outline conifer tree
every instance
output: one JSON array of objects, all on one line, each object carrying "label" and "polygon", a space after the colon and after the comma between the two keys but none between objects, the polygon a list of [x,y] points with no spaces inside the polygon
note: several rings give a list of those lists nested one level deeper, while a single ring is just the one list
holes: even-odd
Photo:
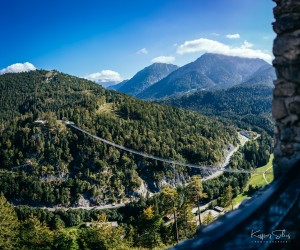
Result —
[{"label": "conifer tree", "polygon": [[0,194],[0,249],[16,249],[16,248],[18,241],[18,232],[19,224],[17,216],[13,208],[2,194]]},{"label": "conifer tree", "polygon": [[232,211],[233,209],[233,195],[232,188],[229,184],[229,186],[227,186],[224,193],[222,197],[222,201],[225,208],[226,207],[230,205],[231,205]]},{"label": "conifer tree", "polygon": [[197,204],[198,212],[198,216],[199,224],[201,227],[202,223],[201,218],[200,204],[200,200],[204,198],[207,198],[207,194],[203,192],[203,188],[200,175],[196,175],[191,178],[192,180],[189,185],[188,187],[189,189],[189,193],[192,200],[193,201]]},{"label": "conifer tree", "polygon": [[54,234],[49,228],[49,227],[40,222],[38,218],[32,215],[22,223],[21,222],[20,233],[20,237],[21,245],[26,249],[38,249],[45,250],[52,249],[53,245],[53,239]]},{"label": "conifer tree", "polygon": [[169,186],[167,185],[163,187],[161,191],[161,197],[164,204],[164,209],[166,212],[167,213],[172,212],[173,214],[174,223],[175,227],[175,237],[177,244],[179,241],[178,227],[177,220],[177,206],[176,206],[178,194],[176,189],[173,189]]}]

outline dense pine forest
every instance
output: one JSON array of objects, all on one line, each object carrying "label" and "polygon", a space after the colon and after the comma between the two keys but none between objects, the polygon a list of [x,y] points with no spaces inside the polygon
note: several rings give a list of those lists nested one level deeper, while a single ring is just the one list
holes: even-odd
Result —
[{"label": "dense pine forest", "polygon": [[[191,210],[197,203],[215,199],[215,204],[227,207],[231,199],[244,190],[250,174],[224,174],[214,179],[201,183],[199,173],[203,176],[205,172],[176,166],[176,173],[173,166],[135,156],[97,141],[67,126],[62,120],[69,120],[93,134],[127,147],[160,157],[173,159],[184,162],[212,165],[224,161],[224,151],[229,144],[238,145],[237,125],[221,122],[217,119],[174,107],[142,101],[113,91],[109,91],[92,82],[54,71],[37,70],[33,72],[0,75],[0,82],[0,230],[5,230],[0,239],[0,249],[142,249],[165,248],[194,235],[197,225]],[[268,134],[261,130],[259,138],[248,142],[235,153],[230,162],[230,167],[235,168],[253,169],[266,163],[269,159],[272,141]],[[83,201],[92,206],[132,201],[124,207],[111,210],[67,210],[59,209],[52,211],[35,207],[60,205],[64,207],[79,206]],[[107,221],[118,221],[119,227],[112,226]],[[207,224],[213,219],[208,217],[200,223]],[[14,204],[24,204],[13,208],[7,201]],[[88,227],[86,222],[93,222]]]},{"label": "dense pine forest", "polygon": [[242,84],[225,90],[207,91],[202,91],[192,94],[183,96],[176,98],[172,98],[158,102],[174,106],[175,107],[179,107],[210,116],[216,117],[226,124],[235,124],[240,128],[261,132],[262,129],[271,135],[273,134],[273,121],[271,117],[271,109],[272,87],[266,85],[256,84],[258,85]]},{"label": "dense pine forest", "polygon": [[[164,249],[184,239],[194,237],[198,222],[190,210],[200,201],[203,202],[215,199],[211,204],[211,208],[217,205],[226,207],[230,205],[232,199],[244,189],[249,178],[249,174],[236,174],[226,173],[216,178],[202,183],[198,175],[193,176],[188,185],[179,185],[175,190],[165,185],[160,192],[151,197],[141,197],[122,208],[111,210],[86,210],[80,209],[74,210],[70,209],[66,211],[60,208],[54,211],[26,206],[17,206],[13,208],[6,200],[4,196],[0,196],[0,227],[5,228],[5,237],[0,236],[0,248],[4,246],[14,249],[118,249]],[[230,164],[233,169],[243,165],[248,170],[267,162],[269,154],[263,154],[263,152],[271,152],[269,136],[265,135],[255,141],[249,142],[232,157]],[[202,219],[201,224],[206,226],[214,219],[208,215]],[[108,221],[118,221],[118,227],[113,227]]]},{"label": "dense pine forest", "polygon": [[[200,164],[213,164],[223,160],[223,149],[230,143],[237,144],[237,134],[235,128],[223,125],[217,121],[192,112],[140,101],[127,96],[106,90],[92,82],[56,72],[37,71],[28,73],[12,74],[6,74],[0,77],[1,93],[1,128],[0,155],[1,168],[11,171],[13,167],[27,163],[28,165],[9,175],[2,176],[1,189],[8,199],[17,199],[40,202],[49,204],[75,205],[82,194],[96,204],[100,204],[106,199],[121,199],[136,192],[143,180],[147,183],[150,190],[156,191],[160,188],[162,180],[174,179],[169,167],[160,163],[133,156],[87,137],[81,133],[68,128],[60,121],[65,118],[96,135],[119,144],[157,156]],[[179,169],[183,179],[192,174],[191,169]],[[44,120],[46,124],[38,124],[34,122],[38,119]]]}]

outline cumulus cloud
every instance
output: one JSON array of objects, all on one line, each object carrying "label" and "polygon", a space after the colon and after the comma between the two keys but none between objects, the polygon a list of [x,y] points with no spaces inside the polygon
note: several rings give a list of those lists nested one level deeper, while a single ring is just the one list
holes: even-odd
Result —
[{"label": "cumulus cloud", "polygon": [[93,73],[84,77],[84,78],[95,82],[103,85],[104,84],[105,86],[105,83],[112,83],[112,84],[109,85],[113,85],[113,83],[116,83],[123,81],[122,80],[122,78],[118,72],[110,70],[103,70],[100,72]]},{"label": "cumulus cloud", "polygon": [[13,64],[7,67],[0,70],[0,75],[7,73],[16,73],[32,71],[36,70],[36,67],[32,64],[28,62],[24,62],[26,63],[19,63]]},{"label": "cumulus cloud", "polygon": [[246,39],[243,44],[242,43],[241,48],[246,49],[253,47],[253,44],[249,43]]},{"label": "cumulus cloud", "polygon": [[227,38],[232,39],[239,39],[240,37],[240,35],[238,34],[230,34],[226,35]]},{"label": "cumulus cloud", "polygon": [[135,53],[140,54],[148,54],[149,53],[147,49],[145,48],[143,48],[139,50]]},{"label": "cumulus cloud", "polygon": [[154,63],[171,63],[175,61],[175,57],[171,56],[158,56],[160,57],[153,58],[152,61]]},{"label": "cumulus cloud", "polygon": [[252,49],[252,44],[246,41],[242,45],[238,47],[234,47],[212,40],[204,38],[199,39],[190,41],[186,41],[177,48],[177,54],[183,54],[199,52],[206,53],[215,53],[222,54],[230,56],[236,56],[252,58],[259,58],[264,60],[268,62],[272,62],[272,57],[269,53],[259,50]]}]

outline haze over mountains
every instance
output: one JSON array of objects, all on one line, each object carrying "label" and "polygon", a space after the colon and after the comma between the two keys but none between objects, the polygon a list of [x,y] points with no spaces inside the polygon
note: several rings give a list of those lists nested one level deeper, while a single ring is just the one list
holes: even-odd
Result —
[{"label": "haze over mountains", "polygon": [[154,64],[140,71],[132,78],[125,83],[121,83],[121,86],[116,85],[110,88],[143,99],[157,99],[203,90],[207,90],[226,89],[241,84],[262,84],[272,86],[275,78],[275,72],[273,67],[262,59],[243,58],[239,57],[227,56],[219,54],[212,54],[208,53],[203,55],[195,61],[181,67],[180,68],[174,65],[166,64]]}]

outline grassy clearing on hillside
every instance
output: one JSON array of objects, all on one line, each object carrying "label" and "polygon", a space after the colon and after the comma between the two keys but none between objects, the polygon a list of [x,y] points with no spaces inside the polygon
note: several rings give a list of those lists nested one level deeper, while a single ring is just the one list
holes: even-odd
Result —
[{"label": "grassy clearing on hillside", "polygon": [[[268,173],[264,175],[267,177],[266,178],[269,183],[273,181],[274,178],[272,164],[274,157],[274,156],[275,155],[271,154],[269,161],[265,166],[258,168],[257,169],[258,172],[263,172],[269,169]],[[253,174],[252,173],[251,178],[247,187],[247,190],[250,184],[253,186],[257,186],[262,187],[266,185],[266,183],[264,179],[262,174]]]},{"label": "grassy clearing on hillside", "polygon": [[[233,199],[233,204],[234,206],[242,202],[244,199],[251,198],[247,193],[249,185],[262,187],[266,185],[267,184],[264,179],[262,174],[251,174],[251,177],[243,193],[239,194],[238,196]],[[259,172],[263,172],[269,169],[268,173],[266,174],[265,175],[268,182],[270,183],[272,182],[274,178],[272,164],[274,157],[274,156],[275,155],[271,154],[269,161],[267,164],[261,167],[256,169]]]},{"label": "grassy clearing on hillside", "polygon": [[95,112],[98,114],[112,114],[113,112],[113,103],[107,103],[100,105],[99,109]]}]

